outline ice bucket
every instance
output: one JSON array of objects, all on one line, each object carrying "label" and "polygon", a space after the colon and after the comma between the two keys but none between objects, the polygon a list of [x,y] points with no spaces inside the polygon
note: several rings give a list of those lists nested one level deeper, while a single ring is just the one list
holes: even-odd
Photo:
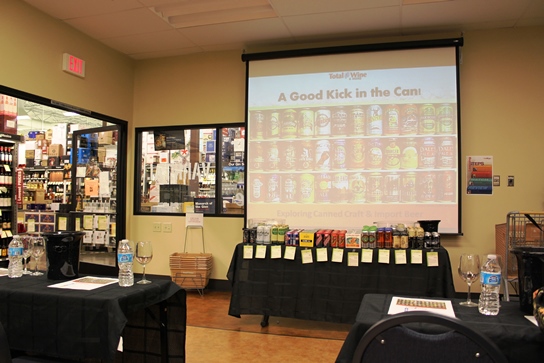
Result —
[{"label": "ice bucket", "polygon": [[82,238],[85,234],[84,232],[60,231],[59,232],[47,233],[42,234],[45,240],[46,246],[47,268],[47,278],[53,280],[70,280],[79,277],[79,262],[80,246]]},{"label": "ice bucket", "polygon": [[520,308],[526,315],[533,315],[533,292],[538,289],[544,286],[544,247],[517,247],[512,249],[512,253],[516,256],[518,267],[518,274],[519,294]]}]

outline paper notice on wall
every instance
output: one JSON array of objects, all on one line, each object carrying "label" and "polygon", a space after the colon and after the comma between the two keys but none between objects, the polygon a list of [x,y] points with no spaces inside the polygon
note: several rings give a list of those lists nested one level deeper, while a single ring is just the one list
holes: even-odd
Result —
[{"label": "paper notice on wall", "polygon": [[98,180],[96,179],[86,179],[85,182],[85,196],[92,197],[97,197],[99,193],[99,189]]},{"label": "paper notice on wall", "polygon": [[101,196],[108,196],[111,194],[110,185],[110,175],[109,171],[101,171],[99,175],[99,179],[100,193]]}]

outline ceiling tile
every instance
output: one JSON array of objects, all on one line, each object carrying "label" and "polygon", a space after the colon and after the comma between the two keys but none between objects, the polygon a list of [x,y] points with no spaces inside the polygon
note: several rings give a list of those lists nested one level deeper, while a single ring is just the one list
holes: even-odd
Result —
[{"label": "ceiling tile", "polygon": [[27,3],[37,8],[58,19],[69,19],[109,13],[138,8],[142,8],[144,6],[137,0],[124,0],[120,1],[104,0],[94,0],[90,1],[76,0],[23,0]]},{"label": "ceiling tile", "polygon": [[332,1],[300,0],[295,1],[291,0],[270,0],[270,2],[275,11],[281,16],[286,16],[312,14],[340,12],[350,10],[357,10],[384,7],[400,7],[401,3],[401,0],[338,0]]},{"label": "ceiling tile", "polygon": [[131,54],[153,52],[158,51],[162,51],[170,49],[187,48],[193,47],[196,45],[176,30],[169,30],[161,32],[139,34],[121,37],[110,38],[102,40],[103,43],[124,53]]}]

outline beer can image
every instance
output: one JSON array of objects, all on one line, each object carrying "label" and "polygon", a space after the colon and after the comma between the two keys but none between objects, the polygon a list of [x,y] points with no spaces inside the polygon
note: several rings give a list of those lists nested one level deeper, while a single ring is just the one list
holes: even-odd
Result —
[{"label": "beer can image", "polygon": [[331,121],[331,135],[346,135],[347,129],[347,114],[344,107],[340,106],[336,107],[332,110]]},{"label": "beer can image", "polygon": [[314,132],[315,136],[329,136],[331,133],[331,110],[324,108],[319,108],[315,113],[315,127]]},{"label": "beer can image", "polygon": [[331,197],[332,181],[330,173],[320,173],[317,177],[316,182],[315,201],[322,203],[327,203],[331,201]]},{"label": "beer can image", "polygon": [[401,180],[401,201],[405,203],[411,203],[416,202],[416,194],[417,196],[416,187],[416,173],[414,172],[403,173]]},{"label": "beer can image", "polygon": [[417,201],[425,203],[434,202],[436,201],[436,172],[426,172],[424,173],[417,173]]},{"label": "beer can image", "polygon": [[416,169],[418,166],[418,144],[415,138],[410,137],[405,139],[402,149],[401,156],[401,161],[400,165],[401,169]]},{"label": "beer can image", "polygon": [[345,173],[336,173],[333,175],[332,186],[332,194],[331,201],[334,203],[346,203],[348,199],[348,192],[349,184],[348,175]]},{"label": "beer can image", "polygon": [[366,152],[367,154],[365,159],[366,161],[366,169],[381,169],[383,164],[383,159],[382,144],[379,138],[370,139],[370,143],[366,146]]},{"label": "beer can image", "polygon": [[282,184],[281,193],[281,201],[285,203],[293,203],[297,201],[297,182],[296,178],[294,174],[288,173],[290,174],[285,174],[281,176],[281,186]]},{"label": "beer can image", "polygon": [[382,107],[379,105],[372,105],[367,108],[366,127],[366,134],[372,136],[379,136],[383,134],[383,122]]},{"label": "beer can image", "polygon": [[332,170],[342,170],[346,168],[346,139],[336,139],[332,141]]},{"label": "beer can image", "polygon": [[437,183],[438,189],[438,193],[437,200],[441,202],[455,202],[456,198],[457,182],[456,175],[454,171],[443,171],[438,174],[439,182]]},{"label": "beer can image", "polygon": [[296,156],[297,158],[296,152],[295,141],[284,141],[278,143],[279,153],[280,153],[279,160],[279,166],[280,170],[288,171],[296,169]]},{"label": "beer can image", "polygon": [[266,180],[266,194],[265,201],[268,202],[280,202],[280,179],[278,174],[268,174]]},{"label": "beer can image", "polygon": [[264,147],[262,142],[256,142],[252,144],[252,146],[250,164],[252,166],[253,170],[263,170],[264,168]]},{"label": "beer can image", "polygon": [[400,148],[397,143],[397,138],[391,138],[387,140],[387,144],[384,149],[384,153],[383,157],[384,161],[383,163],[385,169],[390,170],[400,169],[401,160],[400,156]]},{"label": "beer can image", "polygon": [[326,140],[320,140],[316,141],[315,148],[315,170],[330,170],[330,141],[325,139]]},{"label": "beer can image", "polygon": [[439,140],[438,148],[437,152],[436,165],[437,168],[445,169],[454,168],[455,166],[455,150],[454,139],[451,137],[441,137]]},{"label": "beer can image", "polygon": [[366,177],[361,173],[354,173],[349,176],[349,201],[352,203],[362,203],[365,201],[366,185]]},{"label": "beer can image", "polygon": [[436,145],[434,137],[425,137],[422,141],[420,145],[418,155],[419,159],[418,164],[418,168],[423,169],[434,169],[436,165]]},{"label": "beer can image", "polygon": [[347,159],[346,164],[348,169],[363,169],[365,166],[365,152],[366,154],[365,145],[365,140],[358,138],[353,139],[348,139],[348,146],[346,151],[347,155],[346,157]]},{"label": "beer can image", "polygon": [[437,134],[451,134],[454,132],[455,118],[455,112],[452,104],[447,103],[439,105],[436,109]]},{"label": "beer can image", "polygon": [[279,167],[279,154],[278,143],[274,141],[270,142],[266,142],[265,163],[265,170],[272,171],[277,171]]},{"label": "beer can image", "polygon": [[314,175],[307,173],[300,175],[300,179],[299,184],[300,185],[299,192],[299,199],[301,203],[313,203],[315,199],[315,190],[314,185],[315,179]]},{"label": "beer can image", "polygon": [[265,116],[262,111],[256,110],[258,111],[250,111],[250,128],[252,137],[256,140],[261,140],[264,138],[265,130]]},{"label": "beer can image", "polygon": [[280,131],[280,115],[279,111],[275,110],[271,110],[273,111],[269,111],[266,124],[266,137],[270,139],[277,138],[279,137]]},{"label": "beer can image", "polygon": [[297,133],[299,137],[314,137],[314,127],[315,115],[313,110],[309,108],[305,108],[299,112],[299,118],[298,129]]},{"label": "beer can image", "polygon": [[249,194],[250,198],[250,202],[264,202],[266,193],[265,191],[265,187],[264,183],[265,179],[263,174],[259,174],[251,173],[250,176],[250,189]]},{"label": "beer can image", "polygon": [[347,128],[350,135],[362,135],[365,133],[366,121],[366,115],[365,110],[361,105],[352,107],[348,116],[348,123]]},{"label": "beer can image", "polygon": [[280,138],[296,138],[297,134],[297,111],[293,109],[287,109],[282,112],[280,122]]},{"label": "beer can image", "polygon": [[382,203],[383,193],[383,176],[379,173],[371,173],[367,180],[366,202],[371,203]]},{"label": "beer can image", "polygon": [[385,129],[384,131],[385,135],[398,135],[400,132],[400,109],[398,105],[392,104],[386,107],[385,115],[384,119]]},{"label": "beer can image", "polygon": [[420,107],[419,116],[419,134],[436,134],[436,112],[435,108],[433,104],[425,104]]},{"label": "beer can image", "polygon": [[307,140],[303,140],[296,143],[297,148],[296,149],[296,170],[303,171],[313,170],[314,166],[314,160],[315,150],[314,141]]},{"label": "beer can image", "polygon": [[417,134],[418,130],[419,112],[417,106],[414,104],[406,104],[401,107],[400,133],[403,135],[413,135]]},{"label": "beer can image", "polygon": [[392,174],[386,174],[384,178],[383,198],[383,202],[388,203],[398,203],[400,200],[400,178],[399,174],[394,173]]}]

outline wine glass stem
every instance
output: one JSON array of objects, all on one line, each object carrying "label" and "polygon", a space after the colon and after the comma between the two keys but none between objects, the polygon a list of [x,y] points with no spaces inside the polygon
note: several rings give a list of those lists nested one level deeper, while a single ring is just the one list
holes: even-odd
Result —
[{"label": "wine glass stem", "polygon": [[468,285],[467,300],[467,302],[471,302],[471,283],[466,284]]},{"label": "wine glass stem", "polygon": [[145,265],[143,265],[143,275],[142,280],[146,281],[144,280],[146,280],[145,273]]}]

